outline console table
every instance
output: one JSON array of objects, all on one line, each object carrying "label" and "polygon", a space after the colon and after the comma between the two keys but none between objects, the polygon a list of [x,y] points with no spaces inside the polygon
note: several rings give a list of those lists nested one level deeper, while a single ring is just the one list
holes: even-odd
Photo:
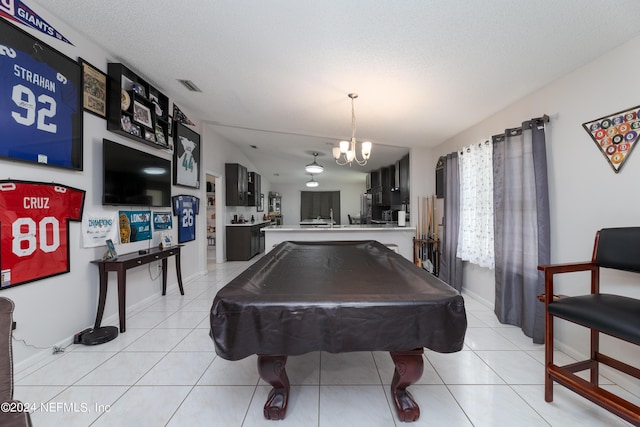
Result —
[{"label": "console table", "polygon": [[166,295],[167,273],[167,259],[175,255],[177,278],[181,295],[184,295],[181,273],[180,252],[180,248],[184,245],[177,245],[161,249],[155,248],[147,250],[143,255],[137,252],[120,255],[114,260],[106,260],[98,259],[90,262],[97,265],[99,270],[99,279],[100,285],[98,307],[94,329],[99,328],[102,320],[106,300],[108,280],[108,271],[117,271],[119,316],[120,324],[120,332],[126,332],[125,322],[126,294],[126,270],[156,261],[162,260],[162,295]]}]

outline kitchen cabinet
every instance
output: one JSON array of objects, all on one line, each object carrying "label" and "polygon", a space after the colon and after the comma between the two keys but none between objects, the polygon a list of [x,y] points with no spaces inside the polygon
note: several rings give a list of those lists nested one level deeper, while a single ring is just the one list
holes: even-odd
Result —
[{"label": "kitchen cabinet", "polygon": [[381,193],[382,191],[381,204],[383,206],[390,206],[392,203],[392,196],[391,185],[392,179],[395,175],[395,166],[390,166],[381,168]]},{"label": "kitchen cabinet", "polygon": [[248,206],[259,206],[260,202],[261,188],[261,177],[258,173],[254,172],[248,172]]},{"label": "kitchen cabinet", "polygon": [[226,194],[226,206],[248,206],[248,175],[247,168],[237,163],[226,163],[225,168]]},{"label": "kitchen cabinet", "polygon": [[264,232],[261,229],[271,224],[268,222],[263,222],[256,224],[246,224],[228,225],[226,228],[226,255],[227,261],[246,261],[265,250]]},{"label": "kitchen cabinet", "polygon": [[399,167],[400,169],[398,175],[399,179],[399,183],[400,203],[409,203],[411,198],[410,193],[410,161],[409,154],[406,154],[399,162]]}]

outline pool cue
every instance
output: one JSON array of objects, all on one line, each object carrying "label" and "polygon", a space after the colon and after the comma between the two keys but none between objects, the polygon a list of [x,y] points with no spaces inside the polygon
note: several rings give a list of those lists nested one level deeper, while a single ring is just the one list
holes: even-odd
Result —
[{"label": "pool cue", "polygon": [[415,262],[418,267],[421,267],[422,265],[420,253],[421,237],[420,218],[420,199],[418,195],[416,206],[417,211],[416,220],[416,240],[414,246],[415,258]]},{"label": "pool cue", "polygon": [[422,229],[423,236],[422,237],[423,241],[422,244],[422,261],[426,260],[426,250],[427,248],[425,242],[426,244],[427,235],[428,231],[427,226],[427,214],[428,216],[427,207],[427,203],[426,197],[422,196],[422,204],[423,204],[422,208],[423,212],[422,219],[423,224]]}]

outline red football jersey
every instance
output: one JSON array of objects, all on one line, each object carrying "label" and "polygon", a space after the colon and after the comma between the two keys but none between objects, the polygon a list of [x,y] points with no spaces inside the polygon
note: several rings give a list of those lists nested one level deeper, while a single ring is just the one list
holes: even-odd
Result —
[{"label": "red football jersey", "polygon": [[69,272],[68,221],[81,221],[85,191],[58,184],[33,182],[0,180],[0,266],[1,274],[0,287],[13,286],[51,276]]}]

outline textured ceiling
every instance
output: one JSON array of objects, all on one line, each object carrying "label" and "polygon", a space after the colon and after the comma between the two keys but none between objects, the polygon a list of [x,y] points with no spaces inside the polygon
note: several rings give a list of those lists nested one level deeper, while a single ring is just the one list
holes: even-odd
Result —
[{"label": "textured ceiling", "polygon": [[[549,0],[527,1],[499,0],[327,0],[319,1],[281,0],[213,0],[207,1],[129,0],[40,0],[42,7],[112,53],[112,60],[121,61],[155,83],[176,102],[207,123],[219,135],[239,145],[262,174],[273,183],[305,178],[301,167],[312,160],[311,151],[322,152],[319,162],[329,167],[331,146],[350,136],[351,107],[347,93],[356,92],[357,139],[373,141],[373,168],[388,160],[387,155],[398,158],[410,147],[434,146],[555,79],[575,69],[639,34],[639,26],[620,17],[640,16],[640,0]],[[191,79],[204,93],[194,94],[187,91],[176,79]],[[330,176],[350,179],[344,173],[371,169],[342,167]]]}]

